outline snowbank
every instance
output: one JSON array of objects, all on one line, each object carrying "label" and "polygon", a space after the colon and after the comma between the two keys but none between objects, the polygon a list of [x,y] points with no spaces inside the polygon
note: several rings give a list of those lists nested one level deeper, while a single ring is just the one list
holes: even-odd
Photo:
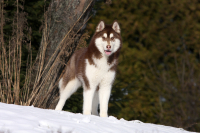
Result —
[{"label": "snowbank", "polygon": [[112,116],[105,118],[101,118],[97,116],[87,116],[80,114],[74,114],[69,112],[61,111],[50,110],[37,108],[30,106],[23,106],[1,103],[0,104],[0,133],[192,133],[179,128],[177,128],[166,126],[144,123],[137,120],[131,121],[127,121],[123,119],[119,120]]}]

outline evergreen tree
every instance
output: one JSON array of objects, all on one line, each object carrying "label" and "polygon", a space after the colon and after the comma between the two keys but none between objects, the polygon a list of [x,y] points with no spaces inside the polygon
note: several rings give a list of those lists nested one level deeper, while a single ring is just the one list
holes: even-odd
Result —
[{"label": "evergreen tree", "polygon": [[28,15],[27,14],[28,25],[31,27],[32,31],[32,39],[33,49],[37,51],[33,51],[35,52],[35,57],[37,52],[38,48],[39,50],[40,41],[41,43],[42,31],[42,24],[44,20],[44,13],[45,13],[50,2],[50,0],[25,0],[25,1],[24,5],[25,11]]},{"label": "evergreen tree", "polygon": [[102,4],[101,8],[90,22],[88,26],[88,30],[94,30],[99,20],[103,20],[107,23],[111,23],[116,19],[121,25],[123,43],[117,77],[113,89],[110,106],[110,113],[120,118],[124,118],[129,120],[138,119],[147,122],[158,123],[185,128],[189,130],[200,131],[200,113],[200,107],[199,76],[200,72],[199,68],[200,62],[199,58],[200,28],[200,2],[195,0],[189,1],[167,1],[157,0],[147,1],[143,0],[139,1],[131,0],[120,0],[122,1],[113,0],[111,5]]}]

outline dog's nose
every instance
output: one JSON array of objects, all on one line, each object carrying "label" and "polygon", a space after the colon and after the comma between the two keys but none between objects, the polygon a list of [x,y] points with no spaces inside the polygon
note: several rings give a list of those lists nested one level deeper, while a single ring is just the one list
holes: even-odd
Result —
[{"label": "dog's nose", "polygon": [[107,45],[106,47],[107,49],[111,49],[111,45]]}]

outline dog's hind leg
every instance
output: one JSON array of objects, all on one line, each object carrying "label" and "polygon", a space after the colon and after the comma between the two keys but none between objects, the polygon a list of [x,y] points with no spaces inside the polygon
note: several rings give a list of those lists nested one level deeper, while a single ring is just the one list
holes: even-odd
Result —
[{"label": "dog's hind leg", "polygon": [[63,78],[59,81],[60,97],[59,101],[55,109],[56,110],[62,110],[63,107],[67,99],[76,91],[77,91],[77,89],[81,86],[81,82],[76,78],[72,80],[69,81],[65,87],[62,87],[63,85],[62,86],[63,82]]}]

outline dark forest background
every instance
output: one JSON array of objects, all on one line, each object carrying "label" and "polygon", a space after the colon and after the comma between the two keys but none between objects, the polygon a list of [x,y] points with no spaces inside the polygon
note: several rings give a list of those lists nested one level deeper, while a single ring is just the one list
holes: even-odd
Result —
[{"label": "dark forest background", "polygon": [[[186,129],[192,131],[200,131],[200,0],[183,0],[179,1],[171,0],[153,0],[149,1],[145,0],[113,0],[101,1],[95,1],[91,17],[84,32],[84,38],[89,44],[88,36],[92,36],[99,21],[104,20],[107,24],[111,24],[115,20],[119,21],[121,28],[121,33],[123,40],[123,46],[120,57],[117,76],[113,87],[109,105],[109,114],[119,118],[123,118],[127,120],[133,120],[137,119],[144,122],[167,125]],[[44,18],[44,14],[51,0],[27,0],[18,2],[22,7],[18,10],[23,10],[27,25],[31,32],[27,30],[23,32],[30,37],[26,40],[31,41],[32,57],[33,62],[36,57],[41,41]],[[5,23],[3,27],[4,31],[4,39],[7,44],[13,33],[13,21],[16,11],[16,0],[5,1]],[[79,89],[66,103],[64,110],[78,113],[82,113],[82,89]],[[28,52],[27,48],[22,47],[21,80],[21,86],[25,81],[26,63]],[[1,79],[1,71],[0,73],[0,81]]]}]

